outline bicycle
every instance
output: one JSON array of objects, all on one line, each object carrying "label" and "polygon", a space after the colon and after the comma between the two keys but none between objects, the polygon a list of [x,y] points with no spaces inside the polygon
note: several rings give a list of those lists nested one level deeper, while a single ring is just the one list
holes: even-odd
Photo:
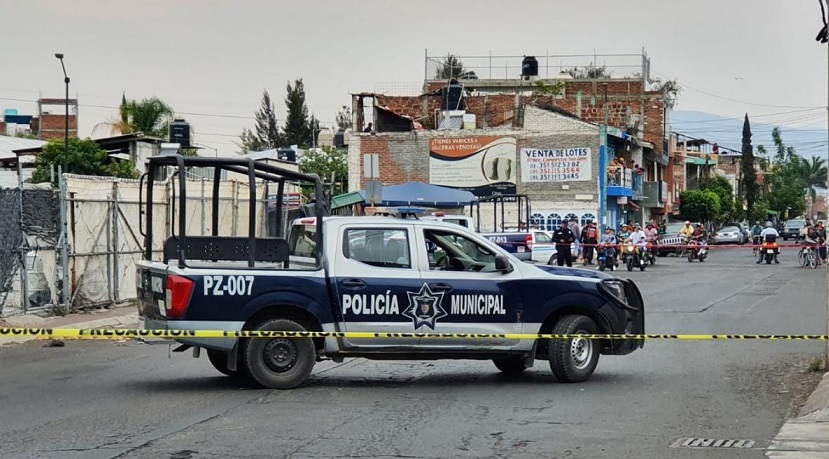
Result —
[{"label": "bicycle", "polygon": [[808,266],[815,270],[821,263],[819,259],[816,255],[815,250],[812,246],[808,245],[801,248],[798,254],[798,259],[802,267]]}]

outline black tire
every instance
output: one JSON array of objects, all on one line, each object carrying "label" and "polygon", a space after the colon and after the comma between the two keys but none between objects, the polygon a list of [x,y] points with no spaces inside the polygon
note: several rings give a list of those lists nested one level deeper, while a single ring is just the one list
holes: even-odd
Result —
[{"label": "black tire", "polygon": [[[264,387],[274,389],[292,389],[303,383],[311,373],[316,359],[316,351],[315,346],[311,338],[252,338],[244,341],[240,353],[241,364],[247,374],[256,382]],[[303,326],[291,320],[283,319],[272,319],[257,326],[254,330],[291,331],[307,331]],[[271,356],[266,358],[266,353]]]},{"label": "black tire", "polygon": [[691,262],[693,262],[694,258],[694,253],[693,251],[689,251],[688,257],[688,261]]},{"label": "black tire", "polygon": [[508,357],[496,359],[493,359],[494,365],[502,372],[506,374],[519,374],[527,369],[525,357],[521,356]]},{"label": "black tire", "polygon": [[640,271],[644,272],[646,269],[647,264],[640,264],[639,269],[640,267]]},{"label": "black tire", "polygon": [[629,257],[627,261],[627,269],[628,271],[632,271],[633,269],[633,261],[632,257]]},{"label": "black tire", "polygon": [[772,257],[766,257],[765,261],[767,262],[765,263],[770,265],[772,261]]},{"label": "black tire", "polygon": [[604,261],[600,261],[599,260],[598,265],[600,271],[605,271],[606,267],[606,262]]},{"label": "black tire", "polygon": [[[600,342],[586,339],[554,339],[549,341],[548,348],[549,361],[552,372],[559,381],[567,383],[583,382],[589,379],[597,367],[600,353]],[[579,315],[567,315],[560,319],[553,329],[552,334],[594,334],[598,332],[597,326],[590,317]]]}]

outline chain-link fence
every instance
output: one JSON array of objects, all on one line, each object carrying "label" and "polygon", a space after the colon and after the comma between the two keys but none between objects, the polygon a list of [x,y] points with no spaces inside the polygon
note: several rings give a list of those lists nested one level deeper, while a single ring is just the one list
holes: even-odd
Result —
[{"label": "chain-link fence", "polygon": [[[20,314],[39,308],[58,306],[70,310],[104,306],[133,300],[136,295],[135,266],[143,257],[144,238],[142,225],[146,222],[146,203],[142,203],[140,181],[97,177],[65,175],[60,184],[61,193],[48,185],[27,185],[22,189],[0,189],[0,316]],[[235,179],[220,182],[217,233],[223,236],[248,235],[251,198],[247,184]],[[156,184],[153,193],[153,235],[152,248],[155,260],[161,260],[165,240],[177,232],[181,209],[177,201],[178,183],[177,179]],[[213,235],[212,180],[191,178],[186,181],[187,195],[185,217],[187,235]],[[275,231],[273,224],[280,219],[283,223],[283,235],[291,219],[299,217],[300,194],[298,187],[286,187],[288,199],[298,199],[295,204],[284,206],[282,219],[275,218],[274,190],[263,184],[257,184],[254,225],[257,236],[267,236]],[[61,213],[65,213],[65,233],[63,229]],[[64,298],[64,285],[68,286],[68,297]]]}]

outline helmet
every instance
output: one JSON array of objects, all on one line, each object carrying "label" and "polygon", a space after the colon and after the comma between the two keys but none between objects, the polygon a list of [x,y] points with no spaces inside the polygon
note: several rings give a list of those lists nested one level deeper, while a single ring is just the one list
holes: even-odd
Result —
[{"label": "helmet", "polygon": [[690,225],[690,221],[687,220],[683,223],[686,225]]},{"label": "helmet", "polygon": [[765,225],[767,228],[771,228],[773,226],[772,222],[768,221],[767,221]]}]

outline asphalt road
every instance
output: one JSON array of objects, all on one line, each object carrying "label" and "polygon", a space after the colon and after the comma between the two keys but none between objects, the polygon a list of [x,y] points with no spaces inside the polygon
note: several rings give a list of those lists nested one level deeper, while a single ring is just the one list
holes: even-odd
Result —
[{"label": "asphalt road", "polygon": [[[44,347],[41,341],[0,348],[0,458],[152,458],[317,457],[484,458],[495,457],[600,458],[604,457],[677,458],[760,458],[785,418],[793,392],[789,384],[802,374],[809,359],[822,354],[823,343],[787,341],[648,342],[645,349],[624,357],[603,356],[591,381],[580,384],[558,384],[544,361],[520,376],[504,377],[490,362],[460,361],[414,362],[377,362],[362,360],[318,364],[310,381],[301,388],[285,392],[241,388],[212,369],[205,357],[197,360],[184,353],[168,356],[168,347],[130,342],[67,342],[65,347]],[[749,249],[715,249],[705,263],[663,257],[647,272],[618,273],[637,280],[646,298],[648,333],[738,333],[825,334],[827,310],[825,267],[814,270],[795,267],[795,250],[784,250],[780,265],[755,265]],[[754,449],[698,449],[670,447],[678,438],[755,439]]]}]

